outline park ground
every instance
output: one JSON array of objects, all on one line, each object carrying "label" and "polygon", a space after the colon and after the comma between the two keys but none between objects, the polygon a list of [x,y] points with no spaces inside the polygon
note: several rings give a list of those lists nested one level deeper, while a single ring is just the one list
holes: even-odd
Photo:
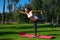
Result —
[{"label": "park ground", "polygon": [[45,39],[33,38],[22,37],[18,35],[20,34],[17,33],[22,32],[24,32],[29,34],[33,34],[34,33],[33,24],[17,24],[11,25],[13,24],[8,24],[4,25],[0,24],[0,40],[60,40],[60,27],[56,27],[52,26],[49,24],[38,24],[38,34],[41,35],[51,35],[55,37],[52,39]]}]

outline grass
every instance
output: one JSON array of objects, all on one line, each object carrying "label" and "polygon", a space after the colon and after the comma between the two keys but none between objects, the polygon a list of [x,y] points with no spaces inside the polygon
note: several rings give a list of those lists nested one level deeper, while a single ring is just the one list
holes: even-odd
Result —
[{"label": "grass", "polygon": [[59,40],[60,38],[60,27],[54,27],[48,24],[38,24],[38,34],[43,35],[51,35],[55,37],[54,39],[45,39],[33,38],[22,37],[17,34],[20,32],[25,32],[29,34],[33,34],[34,32],[33,25],[31,24],[22,24],[10,25],[6,24],[8,25],[1,25],[0,23],[0,40]]}]

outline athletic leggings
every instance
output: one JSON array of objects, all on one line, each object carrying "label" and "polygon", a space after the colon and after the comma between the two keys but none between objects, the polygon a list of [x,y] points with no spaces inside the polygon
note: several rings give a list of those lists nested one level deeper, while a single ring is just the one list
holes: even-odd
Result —
[{"label": "athletic leggings", "polygon": [[35,21],[33,22],[34,28],[34,36],[37,36],[37,21]]},{"label": "athletic leggings", "polygon": [[37,19],[37,20],[33,22],[34,28],[34,36],[37,36],[37,21],[44,21],[44,19],[39,19],[41,18]]}]

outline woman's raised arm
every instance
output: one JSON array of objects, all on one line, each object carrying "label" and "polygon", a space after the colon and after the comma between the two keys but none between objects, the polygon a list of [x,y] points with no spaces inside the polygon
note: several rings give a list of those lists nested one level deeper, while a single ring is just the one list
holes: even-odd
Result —
[{"label": "woman's raised arm", "polygon": [[32,12],[42,12],[42,10],[32,10]]},{"label": "woman's raised arm", "polygon": [[25,12],[18,10],[19,13],[26,14]]}]

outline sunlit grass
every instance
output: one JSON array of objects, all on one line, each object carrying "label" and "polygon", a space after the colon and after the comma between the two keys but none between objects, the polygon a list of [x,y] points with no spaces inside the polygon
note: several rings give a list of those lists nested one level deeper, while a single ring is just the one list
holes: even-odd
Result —
[{"label": "sunlit grass", "polygon": [[55,37],[54,39],[45,39],[33,38],[22,37],[18,35],[19,32],[23,32],[31,34],[35,33],[34,32],[33,24],[17,24],[19,25],[15,24],[17,25],[0,25],[0,40],[59,40],[60,38],[60,27],[54,27],[50,25],[44,24],[38,24],[38,34],[43,35],[51,35]]}]

